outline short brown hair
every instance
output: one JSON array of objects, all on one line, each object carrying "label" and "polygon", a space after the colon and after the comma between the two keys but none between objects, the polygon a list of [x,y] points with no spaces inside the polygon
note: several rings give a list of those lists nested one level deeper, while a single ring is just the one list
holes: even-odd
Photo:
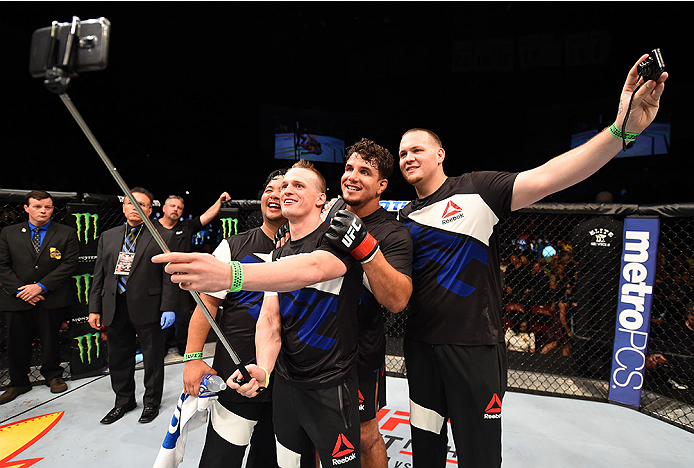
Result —
[{"label": "short brown hair", "polygon": [[394,159],[391,153],[385,148],[379,145],[373,141],[366,138],[363,138],[345,150],[345,158],[348,160],[353,153],[357,153],[366,162],[376,167],[379,173],[380,179],[388,179],[392,173],[394,165]]},{"label": "short brown hair", "polygon": [[327,185],[324,177],[315,167],[311,162],[302,158],[298,161],[292,165],[290,169],[299,168],[306,169],[313,172],[317,176],[318,180],[319,190],[320,193],[326,193],[326,189]]},{"label": "short brown hair", "polygon": [[32,198],[36,200],[43,200],[47,198],[50,198],[53,203],[53,199],[52,197],[48,192],[41,190],[33,190],[31,191],[25,195],[24,199],[25,203],[24,202],[25,206],[29,206],[29,199]]},{"label": "short brown hair", "polygon": [[441,140],[433,131],[427,129],[421,128],[412,128],[404,133],[402,136],[403,137],[409,133],[415,132],[419,131],[427,133],[437,146],[441,148],[443,147]]}]

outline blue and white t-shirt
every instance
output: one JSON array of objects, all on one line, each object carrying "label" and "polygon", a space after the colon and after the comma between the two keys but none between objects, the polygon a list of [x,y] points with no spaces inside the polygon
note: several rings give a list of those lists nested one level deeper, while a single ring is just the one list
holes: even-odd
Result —
[{"label": "blue and white t-shirt", "polygon": [[342,261],[347,266],[347,272],[341,277],[292,291],[279,294],[280,308],[282,319],[282,345],[274,370],[293,385],[304,388],[326,388],[339,384],[356,363],[357,347],[357,309],[361,298],[363,271],[360,264],[349,254],[341,251],[322,238],[329,225],[323,222],[313,232],[298,240],[293,239],[273,252],[272,260],[310,253],[316,250],[326,250]]}]

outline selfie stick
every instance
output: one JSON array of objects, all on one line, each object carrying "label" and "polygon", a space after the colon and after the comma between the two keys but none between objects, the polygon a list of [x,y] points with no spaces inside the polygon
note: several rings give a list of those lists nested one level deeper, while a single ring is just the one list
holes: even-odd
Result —
[{"label": "selfie stick", "polygon": [[[103,150],[65,91],[70,80],[64,68],[52,67],[51,74],[47,73],[44,83],[49,90],[59,95],[61,99],[88,139],[125,195],[132,203],[135,199],[127,185]],[[202,300],[199,293],[191,290],[190,293],[201,310],[220,341],[227,351],[241,374],[244,381],[236,381],[241,384],[250,381],[251,377],[238,355],[224,335]],[[169,248],[150,220],[144,213],[139,204],[136,202],[132,204],[147,228],[163,252],[167,254],[171,252]],[[78,17],[73,17],[73,25],[70,37],[74,36],[78,27],[76,25],[79,21]],[[67,46],[65,52],[65,57],[63,61],[63,67],[68,64],[71,47]],[[265,388],[261,386],[259,390]]]}]

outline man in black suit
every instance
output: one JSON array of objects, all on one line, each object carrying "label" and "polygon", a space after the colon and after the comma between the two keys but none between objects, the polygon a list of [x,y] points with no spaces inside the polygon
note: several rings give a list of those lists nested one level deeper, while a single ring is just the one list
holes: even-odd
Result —
[{"label": "man in black suit", "polygon": [[42,347],[42,360],[41,373],[54,394],[67,391],[67,384],[63,381],[58,333],[62,322],[66,317],[71,301],[70,279],[77,266],[79,253],[76,229],[51,221],[54,201],[48,192],[35,190],[26,194],[24,208],[29,220],[6,227],[0,233],[0,310],[5,312],[8,336],[7,340],[10,381],[9,389],[0,396],[0,404],[7,403],[32,389],[28,376],[32,351],[32,342],[38,331]]},{"label": "man in black suit", "polygon": [[[116,395],[115,406],[100,422],[106,425],[115,422],[127,412],[135,408],[135,359],[138,340],[143,355],[145,392],[143,399],[144,409],[138,422],[149,423],[157,416],[163,392],[166,328],[173,324],[178,290],[160,265],[155,265],[150,260],[153,255],[162,252],[127,196],[122,204],[127,224],[105,231],[99,238],[93,281],[89,301],[89,324],[96,329],[107,328],[109,363],[112,387]],[[130,191],[146,216],[151,216],[153,195],[144,188],[135,188]],[[156,227],[167,245],[171,244],[172,234],[164,228]]]}]

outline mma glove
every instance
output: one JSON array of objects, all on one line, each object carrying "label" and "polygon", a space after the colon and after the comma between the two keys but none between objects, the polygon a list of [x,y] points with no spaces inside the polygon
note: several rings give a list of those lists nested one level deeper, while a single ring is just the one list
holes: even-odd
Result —
[{"label": "mma glove", "polygon": [[289,224],[290,223],[286,222],[280,226],[276,232],[274,239],[275,246],[277,247],[281,246],[280,242],[285,239],[285,237],[289,232]]},{"label": "mma glove", "polygon": [[355,214],[346,210],[339,210],[335,214],[328,229],[324,235],[326,239],[343,251],[348,252],[357,260],[363,264],[371,261],[379,250],[378,241],[372,236],[368,232],[362,220]]}]

